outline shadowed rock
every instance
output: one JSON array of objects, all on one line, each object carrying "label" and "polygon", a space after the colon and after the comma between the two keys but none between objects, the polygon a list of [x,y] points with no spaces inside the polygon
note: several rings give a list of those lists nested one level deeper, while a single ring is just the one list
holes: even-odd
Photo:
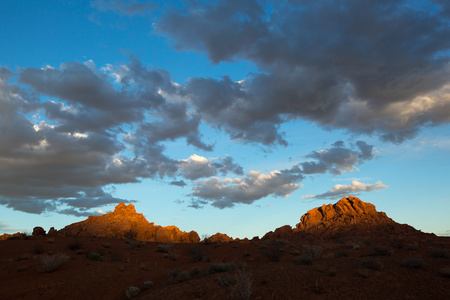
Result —
[{"label": "shadowed rock", "polygon": [[100,216],[89,216],[87,220],[69,225],[58,231],[58,234],[69,236],[92,236],[116,238],[134,238],[138,240],[173,243],[196,243],[200,240],[198,234],[194,231],[188,232],[184,232],[173,226],[162,227],[148,222],[141,213],[137,213],[133,204],[126,205],[123,203],[119,203],[113,212]]}]

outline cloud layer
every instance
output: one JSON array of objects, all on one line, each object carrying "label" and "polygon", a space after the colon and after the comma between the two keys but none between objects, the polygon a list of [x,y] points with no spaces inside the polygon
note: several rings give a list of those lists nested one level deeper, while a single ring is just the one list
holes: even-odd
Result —
[{"label": "cloud layer", "polygon": [[[303,118],[331,128],[342,128],[355,133],[378,134],[383,140],[397,142],[413,137],[422,126],[446,123],[450,122],[450,100],[449,96],[450,68],[448,52],[450,48],[449,4],[444,1],[328,1],[261,1],[251,0],[244,3],[237,1],[221,1],[209,2],[187,1],[182,8],[165,11],[154,25],[156,31],[173,39],[176,48],[206,53],[213,63],[247,60],[259,67],[261,73],[251,74],[241,83],[232,82],[226,77],[220,80],[193,78],[183,87],[183,94],[187,95],[206,121],[226,130],[233,139],[268,144],[287,144],[278,128],[280,124],[291,118]],[[218,98],[213,107],[207,99]]]}]

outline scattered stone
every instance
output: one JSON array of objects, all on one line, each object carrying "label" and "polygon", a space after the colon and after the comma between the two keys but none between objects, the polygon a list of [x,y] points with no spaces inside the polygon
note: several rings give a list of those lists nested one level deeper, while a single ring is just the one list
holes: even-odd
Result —
[{"label": "scattered stone", "polygon": [[134,286],[130,286],[127,290],[125,294],[126,294],[127,299],[132,299],[137,296],[137,295],[141,293],[141,292],[140,288]]}]

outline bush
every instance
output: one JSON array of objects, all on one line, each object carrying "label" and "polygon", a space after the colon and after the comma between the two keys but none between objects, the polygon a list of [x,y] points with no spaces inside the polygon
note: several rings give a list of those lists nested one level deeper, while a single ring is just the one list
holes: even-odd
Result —
[{"label": "bush", "polygon": [[253,281],[251,273],[249,273],[244,270],[238,270],[235,275],[235,280],[236,284],[233,286],[231,294],[234,299],[245,300],[249,300],[253,292],[252,287]]},{"label": "bush", "polygon": [[408,257],[410,258],[405,258],[402,262],[402,266],[406,268],[417,269],[421,269],[425,267],[425,263],[422,258],[416,257]]},{"label": "bush", "polygon": [[228,287],[234,284],[235,282],[235,278],[229,274],[223,274],[218,277],[218,282],[220,286],[224,287]]},{"label": "bush", "polygon": [[371,249],[373,250],[367,255],[372,256],[389,256],[392,254],[392,250],[390,248],[382,246],[375,246]]},{"label": "bush", "polygon": [[177,268],[177,269],[172,270],[169,274],[169,282],[172,283],[177,283],[186,281],[190,278],[190,274],[188,272]]},{"label": "bush", "polygon": [[96,252],[88,252],[87,254],[87,258],[90,260],[99,261],[103,261],[103,258],[101,254]]},{"label": "bush", "polygon": [[124,236],[125,238],[130,240],[134,240],[137,236],[137,232],[133,230],[130,230],[126,232],[125,231]]},{"label": "bush", "polygon": [[339,250],[334,253],[334,258],[347,257],[348,257],[348,252],[344,250]]},{"label": "bush", "polygon": [[439,273],[443,276],[449,278],[450,278],[450,267],[446,267],[441,269],[440,268]]},{"label": "bush", "polygon": [[302,256],[295,260],[295,263],[299,265],[312,265],[314,261],[311,257],[303,255],[304,256]]},{"label": "bush", "polygon": [[66,262],[69,258],[67,255],[58,253],[59,254],[49,255],[44,255],[39,257],[39,258],[41,262],[41,271],[43,272],[50,273],[56,270],[62,263]]},{"label": "bush", "polygon": [[378,270],[381,268],[381,262],[377,259],[365,259],[360,262],[360,267],[365,269],[369,269]]},{"label": "bush", "polygon": [[303,245],[304,252],[313,260],[319,258],[322,252],[322,248],[321,247],[317,247],[308,245]]},{"label": "bush", "polygon": [[191,256],[192,257],[194,262],[201,261],[202,261],[205,256],[205,254],[200,248],[196,247],[193,247],[188,250],[188,251]]},{"label": "bush", "polygon": [[435,248],[431,248],[429,252],[429,256],[433,258],[450,258],[450,251],[446,250],[448,249]]},{"label": "bush", "polygon": [[35,245],[34,249],[34,253],[37,254],[42,254],[44,251],[43,246],[39,244],[38,244],[36,245]]},{"label": "bush", "polygon": [[223,272],[227,272],[232,270],[236,267],[233,264],[229,263],[217,263],[213,264],[210,264],[209,266],[208,273],[211,274],[219,273]]},{"label": "bush", "polygon": [[68,249],[72,250],[76,250],[81,248],[81,243],[77,240],[75,239],[71,241],[67,246]]},{"label": "bush", "polygon": [[169,253],[170,249],[171,250],[173,246],[173,244],[161,244],[159,245],[158,246],[156,252],[165,253]]}]

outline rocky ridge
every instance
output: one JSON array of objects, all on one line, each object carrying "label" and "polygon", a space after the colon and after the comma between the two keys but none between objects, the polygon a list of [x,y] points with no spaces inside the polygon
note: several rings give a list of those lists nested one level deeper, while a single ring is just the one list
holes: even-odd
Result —
[{"label": "rocky ridge", "polygon": [[181,231],[177,227],[173,226],[162,227],[153,223],[149,223],[141,213],[137,213],[133,204],[126,205],[123,203],[119,203],[113,212],[100,216],[90,216],[84,221],[69,225],[58,231],[58,235],[73,236],[92,236],[114,238],[131,238],[144,241],[150,241],[172,243],[196,243],[200,241],[198,234],[194,231],[188,232]]},{"label": "rocky ridge", "polygon": [[353,234],[376,235],[387,233],[395,233],[404,235],[413,234],[425,234],[408,225],[396,223],[383,212],[378,212],[373,204],[364,202],[356,197],[344,197],[334,204],[323,205],[310,210],[300,218],[300,223],[296,224],[295,229],[288,225],[277,228],[274,232],[270,232],[265,235],[263,239],[276,239],[280,238],[287,239],[308,236],[316,238],[324,238],[346,234]]}]

